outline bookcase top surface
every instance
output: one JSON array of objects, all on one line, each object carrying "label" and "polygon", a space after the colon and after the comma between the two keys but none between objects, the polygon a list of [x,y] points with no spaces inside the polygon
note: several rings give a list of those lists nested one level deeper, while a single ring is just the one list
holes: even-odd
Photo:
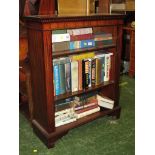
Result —
[{"label": "bookcase top surface", "polygon": [[37,22],[41,23],[56,22],[71,21],[89,20],[104,20],[119,19],[124,19],[125,15],[119,14],[75,14],[71,15],[40,15],[26,16],[25,19],[27,21]]}]

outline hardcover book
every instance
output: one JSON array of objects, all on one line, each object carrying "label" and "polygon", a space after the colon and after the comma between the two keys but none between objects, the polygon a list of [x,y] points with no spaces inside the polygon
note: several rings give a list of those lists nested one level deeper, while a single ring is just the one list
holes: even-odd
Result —
[{"label": "hardcover book", "polygon": [[69,57],[66,58],[65,67],[65,79],[66,87],[66,91],[69,92],[71,91],[71,62]]},{"label": "hardcover book", "polygon": [[55,91],[55,95],[59,95],[60,93],[60,80],[59,67],[58,61],[59,60],[55,59],[54,58],[53,63],[54,77],[54,83],[55,87],[54,85]]},{"label": "hardcover book", "polygon": [[103,96],[97,95],[98,105],[105,108],[112,109],[113,109],[114,105],[114,100],[111,99],[105,96]]},{"label": "hardcover book", "polygon": [[70,37],[69,33],[64,33],[66,34],[52,34],[52,43],[58,42],[69,41],[70,41]]},{"label": "hardcover book", "polygon": [[59,64],[59,68],[60,82],[60,94],[64,94],[66,91],[66,87],[65,74],[65,67],[64,60],[60,60]]},{"label": "hardcover book", "polygon": [[71,74],[72,88],[72,92],[77,91],[78,91],[78,61],[72,61],[71,64]]},{"label": "hardcover book", "polygon": [[58,42],[52,43],[52,50],[53,52],[57,52],[61,51],[68,50],[70,49],[69,45],[70,45],[69,41],[64,41],[66,42]]}]

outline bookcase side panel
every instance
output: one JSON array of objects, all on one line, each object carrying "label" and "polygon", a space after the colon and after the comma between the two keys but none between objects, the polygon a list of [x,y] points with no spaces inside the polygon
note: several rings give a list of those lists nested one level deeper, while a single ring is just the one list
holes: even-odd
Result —
[{"label": "bookcase side panel", "polygon": [[47,31],[45,32],[33,29],[28,29],[28,38],[29,52],[31,69],[32,83],[32,94],[33,98],[34,120],[38,122],[46,131],[50,132],[54,131],[54,115],[53,117],[51,116],[55,114],[54,113],[53,98],[54,98],[52,94],[53,94],[52,75],[52,63],[51,48],[50,39],[49,35],[52,35]]},{"label": "bookcase side panel", "polygon": [[114,105],[118,105],[119,101],[120,92],[119,87],[120,74],[121,60],[122,46],[122,35],[123,35],[122,31],[123,33],[122,29],[122,25],[120,25],[116,27],[117,29],[117,40],[116,45],[117,43],[116,52],[116,58],[115,73],[115,82],[116,80],[115,88],[116,102],[116,104]]}]

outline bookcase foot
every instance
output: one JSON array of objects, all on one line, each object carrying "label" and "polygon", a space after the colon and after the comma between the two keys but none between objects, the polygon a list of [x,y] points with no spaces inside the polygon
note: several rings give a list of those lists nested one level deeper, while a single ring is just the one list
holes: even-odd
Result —
[{"label": "bookcase foot", "polygon": [[120,105],[118,108],[108,115],[111,116],[113,117],[111,118],[118,119],[120,118],[121,109]]}]

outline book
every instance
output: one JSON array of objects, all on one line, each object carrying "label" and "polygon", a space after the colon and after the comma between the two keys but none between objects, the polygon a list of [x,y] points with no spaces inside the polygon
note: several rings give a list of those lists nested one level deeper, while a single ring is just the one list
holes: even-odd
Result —
[{"label": "book", "polygon": [[65,109],[68,109],[73,107],[73,103],[72,105],[73,99],[72,98],[68,98],[68,99],[56,101],[55,104],[55,112],[61,111]]},{"label": "book", "polygon": [[69,45],[69,41],[64,41],[66,42],[58,42],[52,43],[52,50],[53,52],[57,52],[61,51],[68,50],[70,49]]},{"label": "book", "polygon": [[52,43],[58,42],[69,41],[70,41],[70,37],[69,33],[66,33],[62,34],[52,34]]},{"label": "book", "polygon": [[98,105],[94,105],[94,106],[89,107],[76,111],[75,114],[76,118],[79,119],[83,117],[87,116],[96,112],[100,111],[100,107]]},{"label": "book", "polygon": [[58,127],[69,123],[73,122],[77,120],[76,117],[66,117],[66,118],[55,122],[55,127]]},{"label": "book", "polygon": [[92,28],[81,28],[79,29],[68,29],[67,32],[68,33],[71,35],[76,35],[89,34],[91,33],[91,35],[93,31]]},{"label": "book", "polygon": [[96,81],[95,78],[96,80],[96,71],[95,73],[96,69],[96,59],[94,57],[92,60],[91,74],[92,75],[91,78],[91,84],[94,85],[95,85]]},{"label": "book", "polygon": [[71,61],[69,57],[66,57],[65,66],[65,79],[66,87],[66,91],[69,92],[71,91]]},{"label": "book", "polygon": [[60,94],[64,94],[66,91],[66,87],[65,74],[65,63],[64,65],[65,58],[60,58],[59,61],[59,74],[60,78],[59,76],[60,80]]},{"label": "book", "polygon": [[69,49],[72,50],[80,48],[80,41],[70,41],[69,44]]},{"label": "book", "polygon": [[102,95],[101,97],[101,95],[97,95],[98,105],[105,108],[112,109],[113,109],[114,105],[114,100],[111,99],[107,97]]},{"label": "book", "polygon": [[80,43],[80,48],[87,48],[95,46],[95,41],[92,39],[88,39],[90,40],[81,40]]},{"label": "book", "polygon": [[82,90],[83,86],[82,81],[83,76],[82,78],[82,60],[77,60],[78,62],[78,90]]},{"label": "book", "polygon": [[71,86],[72,88],[72,92],[77,91],[78,91],[78,61],[72,61],[71,64],[71,79],[72,83]]},{"label": "book", "polygon": [[94,52],[90,52],[88,53],[80,54],[71,56],[70,58],[73,60],[82,60],[83,59],[94,58],[95,54]]},{"label": "book", "polygon": [[65,29],[61,29],[57,30],[53,30],[52,33],[53,34],[63,34],[67,33],[67,30]]},{"label": "book", "polygon": [[96,77],[95,81],[96,83],[94,84],[99,85],[101,82],[101,62],[99,58],[96,58]]},{"label": "book", "polygon": [[109,53],[105,54],[105,70],[104,81],[109,81],[110,77],[111,61],[111,55],[113,55],[113,53]]},{"label": "book", "polygon": [[70,35],[70,40],[73,41],[86,40],[93,39],[94,37],[94,35],[90,33],[89,34],[85,34],[75,35]]},{"label": "book", "polygon": [[59,68],[58,59],[54,59],[53,62],[54,78],[54,85],[55,91],[55,95],[59,95],[60,93],[60,79]]}]

